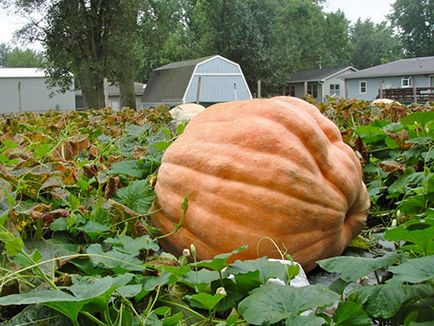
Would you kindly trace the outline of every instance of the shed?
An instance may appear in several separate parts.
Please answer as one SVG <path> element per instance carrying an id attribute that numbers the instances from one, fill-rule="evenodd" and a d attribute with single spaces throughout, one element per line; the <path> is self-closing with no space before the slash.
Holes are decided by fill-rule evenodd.
<path id="1" fill-rule="evenodd" d="M 75 105 L 74 90 L 66 91 L 64 94 L 56 92 L 56 89 L 50 88 L 46 85 L 47 78 L 43 71 L 36 68 L 0 68 L 0 113 L 14 113 L 32 111 L 37 112 L 46 111 L 50 109 L 61 110 L 75 109 Z"/>
<path id="2" fill-rule="evenodd" d="M 172 63 L 158 68 L 152 71 L 143 95 L 142 102 L 143 107 L 150 107 L 162 104 L 167 104 L 171 106 L 193 102 L 199 102 L 205 105 L 214 103 L 238 100 L 251 99 L 252 96 L 239 64 L 217 55 L 190 60 Z"/>
<path id="3" fill-rule="evenodd" d="M 350 74 L 345 77 L 347 93 L 347 97 L 353 97 L 368 100 L 372 100 L 378 97 L 384 97 L 403 102 L 424 102 L 434 100 L 434 56 L 422 57 L 398 60 L 384 64 L 372 67 Z"/>
<path id="4" fill-rule="evenodd" d="M 300 98 L 308 94 L 310 95 L 319 101 L 324 101 L 326 96 L 344 97 L 344 85 L 345 87 L 344 77 L 349 74 L 358 70 L 350 65 L 345 67 L 333 67 L 309 70 L 304 70 L 295 72 L 289 75 L 287 81 L 287 86 L 285 91 L 285 95 L 295 96 Z"/>

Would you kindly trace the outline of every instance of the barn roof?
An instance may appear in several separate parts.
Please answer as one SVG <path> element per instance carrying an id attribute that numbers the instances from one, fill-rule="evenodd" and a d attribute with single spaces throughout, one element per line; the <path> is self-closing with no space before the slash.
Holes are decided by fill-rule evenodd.
<path id="1" fill-rule="evenodd" d="M 425 74 L 429 74 L 434 73 L 434 55 L 429 57 L 423 57 L 407 59 L 403 59 L 372 67 L 351 74 L 345 77 L 347 79 L 364 78 L 375 77 L 398 76 L 412 75 Z"/>
<path id="2" fill-rule="evenodd" d="M 331 77 L 334 75 L 347 70 L 347 69 L 351 69 L 355 71 L 356 69 L 350 66 L 344 67 L 333 67 L 317 69 L 306 70 L 298 71 L 293 73 L 288 76 L 288 82 L 290 83 L 310 81 L 318 81 L 326 79 Z"/>
<path id="3" fill-rule="evenodd" d="M 0 78 L 38 78 L 45 77 L 45 75 L 44 71 L 38 68 L 0 68 Z"/>
<path id="4" fill-rule="evenodd" d="M 146 87 L 144 91 L 142 101 L 147 103 L 152 102 L 177 102 L 181 101 L 185 93 L 196 65 L 217 56 L 210 56 L 184 61 L 171 63 L 158 68 L 152 71 Z"/>

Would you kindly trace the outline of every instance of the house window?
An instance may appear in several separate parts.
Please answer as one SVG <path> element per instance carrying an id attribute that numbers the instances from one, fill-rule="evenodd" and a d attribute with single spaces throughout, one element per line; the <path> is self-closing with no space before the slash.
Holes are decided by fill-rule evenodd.
<path id="1" fill-rule="evenodd" d="M 406 76 L 401 79 L 401 87 L 405 88 L 406 87 L 412 87 L 412 77 Z"/>
<path id="2" fill-rule="evenodd" d="M 318 98 L 318 85 L 316 84 L 308 84 L 307 87 L 307 93 L 311 95 L 312 97 L 317 98 Z"/>
<path id="3" fill-rule="evenodd" d="M 367 91 L 367 82 L 365 81 L 360 81 L 360 94 L 365 94 Z"/>
<path id="4" fill-rule="evenodd" d="M 338 84 L 330 84 L 330 96 L 335 96 L 339 97 L 340 95 L 340 85 Z"/>
<path id="5" fill-rule="evenodd" d="M 289 93 L 290 96 L 295 97 L 295 86 L 290 86 Z"/>

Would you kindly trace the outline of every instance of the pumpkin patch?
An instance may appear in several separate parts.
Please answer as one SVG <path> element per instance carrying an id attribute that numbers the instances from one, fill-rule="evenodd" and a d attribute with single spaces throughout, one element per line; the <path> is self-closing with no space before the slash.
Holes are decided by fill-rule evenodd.
<path id="1" fill-rule="evenodd" d="M 210 107 L 191 121 L 183 133 L 166 151 L 162 160 L 155 189 L 157 196 L 153 206 L 152 223 L 164 234 L 174 233 L 161 240 L 162 247 L 178 255 L 192 243 L 197 247 L 197 259 L 208 259 L 219 253 L 229 252 L 247 243 L 248 247 L 233 258 L 251 259 L 263 256 L 281 258 L 276 245 L 284 252 L 290 255 L 308 271 L 314 268 L 317 260 L 341 254 L 350 241 L 360 232 L 366 220 L 367 212 L 370 204 L 366 188 L 363 183 L 360 163 L 353 150 L 343 142 L 338 128 L 320 113 L 317 108 L 297 98 L 285 97 L 277 97 L 270 99 L 259 99 L 218 104 Z M 188 197 L 188 207 L 184 217 L 181 203 Z M 181 228 L 173 232 L 181 222 Z"/>

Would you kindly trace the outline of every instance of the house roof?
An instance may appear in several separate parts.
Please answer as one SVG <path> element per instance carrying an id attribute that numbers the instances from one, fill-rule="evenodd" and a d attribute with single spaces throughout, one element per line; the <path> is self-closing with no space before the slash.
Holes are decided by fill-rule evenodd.
<path id="1" fill-rule="evenodd" d="M 44 71 L 38 68 L 0 68 L 0 78 L 36 78 L 45 77 L 45 75 Z"/>
<path id="2" fill-rule="evenodd" d="M 297 71 L 293 73 L 288 76 L 288 82 L 292 83 L 297 82 L 314 81 L 318 81 L 322 80 L 327 79 L 338 73 L 342 72 L 348 69 L 357 70 L 349 65 L 345 67 L 334 67 L 318 69 Z"/>
<path id="3" fill-rule="evenodd" d="M 185 93 L 195 68 L 199 64 L 214 57 L 218 57 L 217 55 L 213 56 L 203 57 L 191 60 L 171 63 L 153 70 L 148 81 L 147 86 L 144 91 L 142 99 L 143 103 L 152 102 L 182 102 Z"/>
<path id="4" fill-rule="evenodd" d="M 403 59 L 372 67 L 351 74 L 345 77 L 345 79 L 365 78 L 372 77 L 397 76 L 410 75 L 429 74 L 434 73 L 434 55 L 429 57 L 423 57 L 407 59 Z"/>

